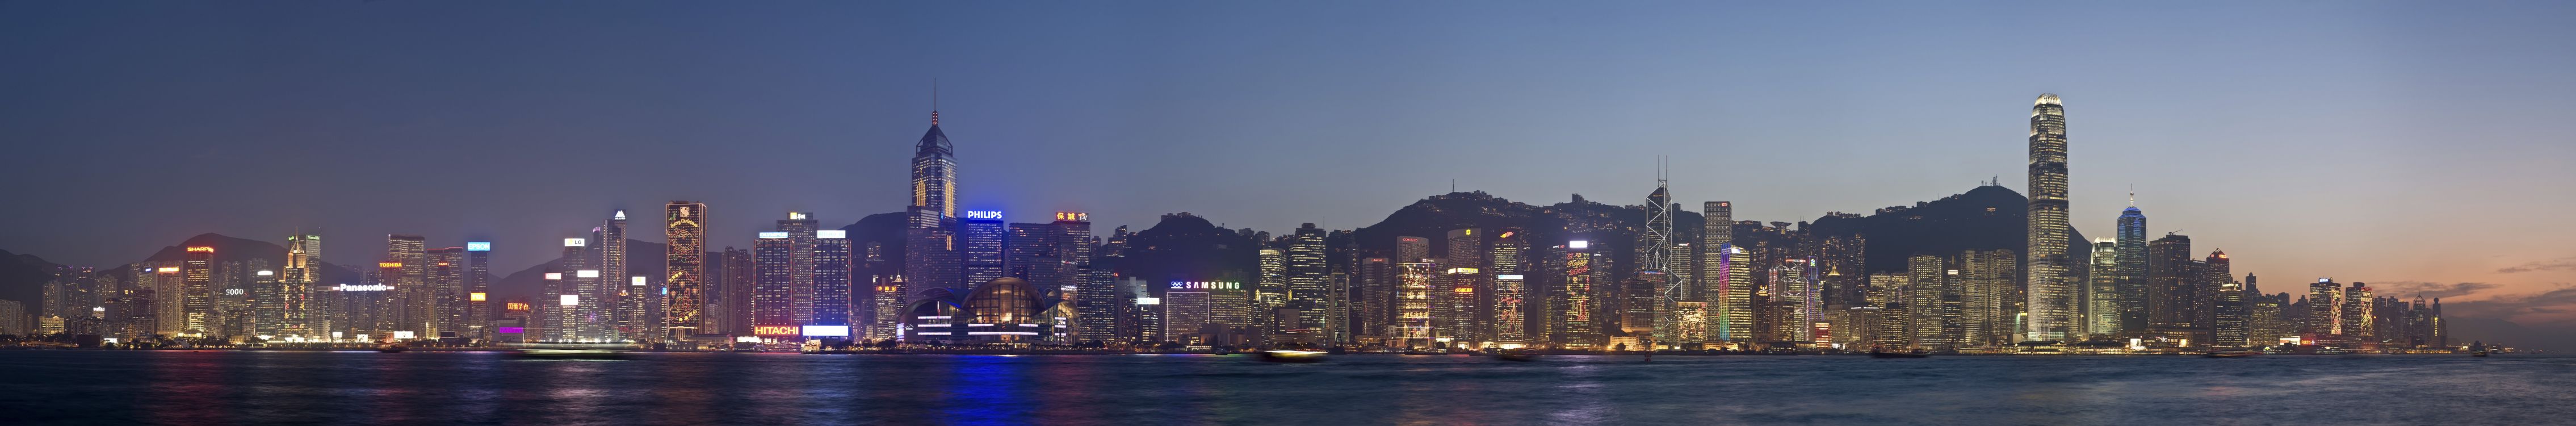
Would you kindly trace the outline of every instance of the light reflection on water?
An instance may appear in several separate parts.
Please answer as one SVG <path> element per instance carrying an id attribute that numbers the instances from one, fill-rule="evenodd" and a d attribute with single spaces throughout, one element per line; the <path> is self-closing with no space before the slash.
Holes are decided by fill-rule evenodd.
<path id="1" fill-rule="evenodd" d="M 1684 423 L 1971 424 L 2233 424 L 2250 423 L 2543 424 L 2576 415 L 2576 358 L 2520 355 L 2479 359 L 2429 356 L 2269 357 L 2244 359 L 1947 357 L 1922 360 L 1877 360 L 1855 357 L 1664 357 L 1648 364 L 1633 357 L 1557 356 L 1529 364 L 1459 356 L 1341 356 L 1320 364 L 1267 364 L 1242 356 L 1009 356 L 726 354 L 642 354 L 630 361 L 526 361 L 496 353 L 0 351 L 0 408 L 14 424 L 529 424 L 554 425 L 698 424 L 1325 424 L 1629 424 Z"/>

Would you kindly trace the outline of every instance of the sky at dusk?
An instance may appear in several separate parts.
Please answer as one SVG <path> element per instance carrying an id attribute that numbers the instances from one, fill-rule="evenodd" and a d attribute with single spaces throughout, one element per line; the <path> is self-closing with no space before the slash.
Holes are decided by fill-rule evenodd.
<path id="1" fill-rule="evenodd" d="M 0 2 L 0 175 L 0 248 L 74 265 L 116 266 L 203 232 L 280 242 L 300 226 L 326 235 L 326 257 L 347 265 L 381 257 L 385 233 L 422 234 L 436 247 L 495 240 L 499 272 L 533 266 L 619 208 L 638 211 L 634 234 L 658 241 L 660 205 L 676 198 L 710 203 L 712 247 L 743 246 L 790 210 L 811 211 L 833 227 L 907 204 L 910 148 L 927 127 L 935 78 L 942 121 L 958 152 L 962 206 L 1036 220 L 1055 210 L 1089 211 L 1099 233 L 1185 210 L 1231 227 L 1286 231 L 1306 221 L 1341 230 L 1371 224 L 1409 202 L 1457 187 L 1539 205 L 1585 198 L 1634 205 L 1654 188 L 1654 157 L 1669 156 L 1676 201 L 1734 200 L 1739 220 L 1792 221 L 1941 198 L 1995 177 L 2022 191 L 2030 101 L 2041 93 L 2061 94 L 2067 109 L 2074 223 L 2086 236 L 2107 237 L 2132 184 L 2154 234 L 2180 230 L 2202 252 L 2219 247 L 2276 293 L 2320 276 L 2375 283 L 2383 295 L 2445 295 L 2456 310 L 2533 322 L 2576 320 L 2550 308 L 2576 306 L 2576 230 L 2563 217 L 2576 209 L 2576 3 L 2399 3 L 2320 1 L 2159 5 L 2151 9 L 2085 2 L 1806 4 L 1695 2 L 1300 2 L 1292 4 L 1060 2 L 459 3 L 441 2 L 15 2 Z"/>

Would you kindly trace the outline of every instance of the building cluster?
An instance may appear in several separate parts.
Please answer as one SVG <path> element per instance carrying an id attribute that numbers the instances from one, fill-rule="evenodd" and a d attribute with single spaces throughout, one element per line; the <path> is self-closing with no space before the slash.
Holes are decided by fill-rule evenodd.
<path id="1" fill-rule="evenodd" d="M 665 242 L 659 268 L 633 268 L 628 259 L 657 259 L 650 253 L 628 253 L 627 212 L 617 211 L 585 234 L 563 240 L 559 259 L 542 267 L 542 293 L 533 300 L 491 298 L 490 243 L 431 249 L 421 237 L 394 235 L 359 283 L 327 283 L 319 277 L 320 236 L 291 235 L 282 266 L 259 259 L 217 262 L 213 247 L 190 247 L 182 260 L 145 262 L 114 270 L 65 270 L 46 290 L 38 328 L 122 338 L 255 338 L 270 342 L 450 339 L 466 343 L 569 342 L 653 344 L 682 349 L 813 342 L 1089 346 L 1138 348 L 1307 346 L 1397 350 L 1545 348 L 1607 350 L 2083 352 L 2274 347 L 2357 353 L 2449 349 L 2439 303 L 2375 296 L 2367 285 L 2320 279 L 2304 295 L 2262 293 L 2251 273 L 2236 279 L 2222 250 L 2198 257 L 2187 235 L 2148 236 L 2145 214 L 2133 206 L 2116 217 L 2117 237 L 2085 241 L 2070 223 L 2064 110 L 2056 95 L 2042 95 L 2031 108 L 2027 205 L 2012 243 L 1952 250 L 1871 251 L 1871 234 L 1821 231 L 1804 223 L 1736 221 L 1730 201 L 1704 201 L 1692 219 L 1662 181 L 1638 206 L 1583 201 L 1540 207 L 1502 201 L 1478 192 L 1437 195 L 1413 206 L 1443 219 L 1334 231 L 1307 224 L 1284 234 L 1221 228 L 1188 213 L 1167 215 L 1152 229 L 1095 236 L 1084 212 L 1054 212 L 1047 221 L 1008 223 L 1001 211 L 959 210 L 958 162 L 935 112 L 911 162 L 910 199 L 897 235 L 860 235 L 850 229 L 828 229 L 810 212 L 789 212 L 744 249 L 709 249 L 708 204 L 673 200 L 664 209 Z"/>

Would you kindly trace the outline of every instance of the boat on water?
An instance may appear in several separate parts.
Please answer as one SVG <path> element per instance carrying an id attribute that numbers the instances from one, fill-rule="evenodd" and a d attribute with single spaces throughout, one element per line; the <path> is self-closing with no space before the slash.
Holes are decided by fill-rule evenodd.
<path id="1" fill-rule="evenodd" d="M 1311 363 L 1323 361 L 1328 353 L 1316 351 L 1290 350 L 1268 350 L 1254 353 L 1261 360 L 1267 362 L 1294 363 Z"/>
<path id="2" fill-rule="evenodd" d="M 1873 350 L 1868 354 L 1873 358 L 1900 359 L 1910 359 L 1929 358 L 1928 354 L 1916 352 L 1895 352 L 1877 351 Z"/>
<path id="3" fill-rule="evenodd" d="M 1507 361 L 1524 362 L 1538 361 L 1543 355 L 1537 353 L 1522 351 L 1504 351 L 1496 354 L 1495 358 Z"/>
<path id="4" fill-rule="evenodd" d="M 2487 351 L 2476 351 L 2471 354 L 2472 357 L 2487 357 L 2491 354 Z"/>
<path id="5" fill-rule="evenodd" d="M 2261 351 L 2245 350 L 2240 351 L 2215 351 L 2207 353 L 2203 356 L 2210 358 L 2236 358 L 2260 356 L 2266 354 Z"/>

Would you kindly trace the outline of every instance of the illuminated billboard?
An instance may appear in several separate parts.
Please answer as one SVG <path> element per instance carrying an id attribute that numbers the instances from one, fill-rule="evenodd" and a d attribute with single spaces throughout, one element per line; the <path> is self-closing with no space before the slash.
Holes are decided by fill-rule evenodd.
<path id="1" fill-rule="evenodd" d="M 213 247 L 187 247 L 186 250 L 188 252 L 200 252 L 211 253 L 215 251 Z"/>
<path id="2" fill-rule="evenodd" d="M 1567 248 L 1580 249 L 1588 248 L 1588 240 L 1573 240 L 1568 242 Z"/>
<path id="3" fill-rule="evenodd" d="M 270 270 L 260 270 L 255 273 L 255 275 L 260 276 L 271 276 L 275 275 L 275 272 Z"/>
<path id="4" fill-rule="evenodd" d="M 524 327 L 498 327 L 496 332 L 504 334 L 521 334 L 525 332 Z"/>
<path id="5" fill-rule="evenodd" d="M 181 269 L 177 267 L 161 267 L 156 269 L 156 273 L 167 274 L 171 274 L 178 273 Z"/>
<path id="6" fill-rule="evenodd" d="M 341 284 L 334 287 L 334 290 L 341 291 L 386 291 L 394 289 L 389 285 L 357 285 Z"/>
<path id="7" fill-rule="evenodd" d="M 575 306 L 579 304 L 579 296 L 574 294 L 565 294 L 560 296 L 559 306 Z"/>
<path id="8" fill-rule="evenodd" d="M 491 242 L 467 242 L 465 247 L 467 251 L 490 251 Z"/>
<path id="9" fill-rule="evenodd" d="M 802 335 L 809 337 L 846 337 L 850 336 L 850 326 L 842 325 L 808 325 L 802 327 Z"/>
<path id="10" fill-rule="evenodd" d="M 844 230 L 817 230 L 816 233 L 817 238 L 826 239 L 843 239 L 847 238 L 847 232 Z"/>
<path id="11" fill-rule="evenodd" d="M 753 334 L 763 336 L 794 336 L 801 335 L 802 331 L 798 326 L 773 326 L 755 326 L 753 329 Z"/>
<path id="12" fill-rule="evenodd" d="M 1058 221 L 1088 221 L 1088 217 L 1087 213 L 1075 212 L 1055 212 L 1055 219 Z"/>
<path id="13" fill-rule="evenodd" d="M 1172 281 L 1169 288 L 1176 289 L 1240 289 L 1240 283 L 1236 282 L 1217 282 L 1195 281 Z"/>
<path id="14" fill-rule="evenodd" d="M 380 262 L 379 265 L 380 268 L 401 268 L 404 264 L 397 262 Z"/>
<path id="15" fill-rule="evenodd" d="M 562 273 L 545 273 L 542 279 L 549 280 L 562 280 Z"/>
<path id="16" fill-rule="evenodd" d="M 630 282 L 631 280 L 631 286 L 647 286 L 647 277 L 641 276 L 632 276 Z"/>
<path id="17" fill-rule="evenodd" d="M 757 237 L 763 239 L 782 239 L 789 238 L 789 234 L 785 232 L 759 232 Z"/>
<path id="18" fill-rule="evenodd" d="M 578 270 L 576 273 L 576 277 L 581 278 L 596 278 L 600 277 L 600 270 Z"/>
<path id="19" fill-rule="evenodd" d="M 505 309 L 511 311 L 527 311 L 531 309 L 530 304 L 519 302 L 505 303 Z"/>
<path id="20" fill-rule="evenodd" d="M 1523 280 L 1525 276 L 1518 274 L 1503 274 L 1495 276 L 1499 280 Z"/>
<path id="21" fill-rule="evenodd" d="M 397 340 L 407 340 L 415 338 L 415 332 L 411 331 L 395 331 L 393 334 L 393 338 Z"/>
<path id="22" fill-rule="evenodd" d="M 965 217 L 969 219 L 985 219 L 998 220 L 1003 219 L 1003 215 L 1001 211 L 967 211 Z"/>
<path id="23" fill-rule="evenodd" d="M 790 211 L 788 215 L 788 219 L 793 220 L 803 220 L 809 217 L 806 213 L 800 212 L 794 212 Z"/>
<path id="24" fill-rule="evenodd" d="M 582 247 L 586 246 L 586 240 L 579 238 L 568 238 L 564 240 L 564 246 L 569 247 Z"/>
<path id="25" fill-rule="evenodd" d="M 484 292 L 474 292 L 469 294 L 469 300 L 478 302 L 487 300 L 487 294 Z"/>

